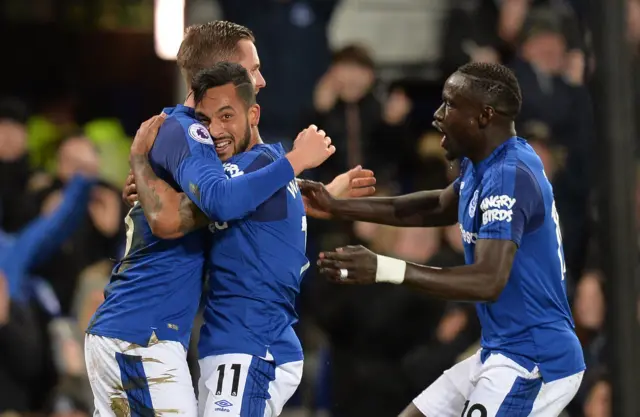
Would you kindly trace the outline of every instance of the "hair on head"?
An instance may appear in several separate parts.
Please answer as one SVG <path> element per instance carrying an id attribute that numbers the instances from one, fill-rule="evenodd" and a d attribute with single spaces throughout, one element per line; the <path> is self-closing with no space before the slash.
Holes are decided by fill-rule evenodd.
<path id="1" fill-rule="evenodd" d="M 247 108 L 256 103 L 255 88 L 249 75 L 245 68 L 238 64 L 227 62 L 219 62 L 213 66 L 203 70 L 196 74 L 191 84 L 195 102 L 198 103 L 204 98 L 208 89 L 223 86 L 228 84 L 232 84 L 236 87 L 236 92 L 243 101 Z"/>
<path id="2" fill-rule="evenodd" d="M 255 38 L 251 30 L 241 25 L 227 21 L 218 20 L 190 26 L 185 31 L 185 35 L 177 54 L 177 63 L 186 80 L 190 80 L 200 71 L 222 61 L 228 61 L 238 53 L 237 48 L 238 41 L 245 40 L 255 42 Z"/>
<path id="3" fill-rule="evenodd" d="M 473 90 L 498 112 L 512 118 L 517 117 L 520 111 L 522 103 L 522 96 L 520 87 L 514 73 L 507 67 L 499 64 L 487 63 L 469 63 L 460 67 L 457 72 L 466 76 Z"/>

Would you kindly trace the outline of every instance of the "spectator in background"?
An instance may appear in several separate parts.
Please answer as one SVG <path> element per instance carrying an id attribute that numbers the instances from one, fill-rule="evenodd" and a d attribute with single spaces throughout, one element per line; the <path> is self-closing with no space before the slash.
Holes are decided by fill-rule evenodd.
<path id="1" fill-rule="evenodd" d="M 34 391 L 46 384 L 48 379 L 42 375 L 45 369 L 44 362 L 52 357 L 49 351 L 50 342 L 47 337 L 46 324 L 41 324 L 36 316 L 35 300 L 39 294 L 30 277 L 37 264 L 46 261 L 55 251 L 60 244 L 74 232 L 87 206 L 89 195 L 93 182 L 79 175 L 70 182 L 62 203 L 54 212 L 33 221 L 15 235 L 7 235 L 0 231 L 0 270 L 2 285 L 0 296 L 9 296 L 10 312 L 8 322 L 5 315 L 5 325 L 0 327 L 0 345 L 2 361 L 0 368 L 0 385 L 4 388 L 0 392 L 0 411 L 7 410 L 28 411 L 36 400 Z"/>
<path id="2" fill-rule="evenodd" d="M 598 368 L 587 377 L 583 383 L 583 388 L 588 392 L 582 408 L 584 417 L 612 417 L 612 400 L 611 385 L 607 371 L 603 368 Z"/>
<path id="3" fill-rule="evenodd" d="M 605 344 L 604 325 L 606 304 L 603 290 L 604 278 L 601 272 L 597 270 L 590 270 L 583 275 L 577 285 L 573 309 L 576 326 L 576 332 L 583 347 L 587 369 L 595 368 L 602 363 Z"/>
<path id="4" fill-rule="evenodd" d="M 262 73 L 269 82 L 269 88 L 261 90 L 259 100 L 262 105 L 262 112 L 260 124 L 263 137 L 267 142 L 274 142 L 295 136 L 299 130 L 298 125 L 304 111 L 310 107 L 314 86 L 330 64 L 331 54 L 328 44 L 327 29 L 334 11 L 340 0 L 218 0 L 225 19 L 249 27 L 258 39 L 257 46 L 263 61 Z"/>
<path id="5" fill-rule="evenodd" d="M 99 261 L 117 258 L 121 249 L 123 232 L 122 219 L 124 209 L 119 193 L 108 184 L 101 181 L 92 191 L 91 198 L 88 209 L 88 216 L 83 216 L 80 227 L 61 248 L 55 257 L 39 269 L 38 273 L 50 282 L 60 302 L 62 315 L 67 315 L 70 311 L 78 276 L 83 269 Z M 81 167 L 97 175 L 99 171 L 100 160 L 94 145 L 84 135 L 76 134 L 69 137 L 62 142 L 57 154 L 56 175 L 45 180 L 38 180 L 41 188 L 33 192 L 42 213 L 48 213 L 58 206 L 61 196 L 61 190 Z"/>
<path id="6" fill-rule="evenodd" d="M 371 146 L 371 136 L 382 120 L 382 105 L 373 92 L 375 80 L 375 64 L 368 51 L 360 46 L 352 45 L 335 52 L 331 65 L 316 86 L 313 98 L 313 109 L 304 121 L 305 125 L 309 121 L 319 125 L 330 135 L 337 151 L 335 155 L 315 171 L 321 182 L 326 178 L 332 178 L 349 168 L 363 163 L 370 169 L 377 169 L 369 163 L 376 155 Z"/>
<path id="7" fill-rule="evenodd" d="M 567 156 L 565 163 L 555 174 L 554 185 L 557 207 L 562 223 L 568 275 L 573 280 L 580 276 L 584 264 L 589 220 L 588 202 L 591 189 L 589 158 L 593 142 L 592 115 L 591 103 L 588 91 L 583 84 L 584 67 L 576 71 L 575 63 L 567 53 L 567 30 L 561 16 L 554 14 L 553 9 L 536 9 L 529 14 L 520 37 L 520 44 L 517 58 L 510 64 L 520 84 L 523 98 L 522 112 L 516 122 L 518 131 L 526 137 L 527 124 L 533 122 L 545 124 L 548 131 L 548 144 L 555 149 L 563 149 L 562 153 Z"/>
<path id="8" fill-rule="evenodd" d="M 6 276 L 0 268 L 0 387 L 0 412 L 11 410 L 21 412 L 30 411 L 30 384 L 38 379 L 42 363 L 40 359 L 42 350 L 46 348 L 39 336 L 37 325 L 34 315 L 28 303 L 21 303 L 11 300 L 9 293 L 9 286 Z"/>
<path id="9" fill-rule="evenodd" d="M 469 62 L 489 62 L 498 63 L 502 61 L 501 52 L 504 48 L 503 43 L 498 34 L 498 3 L 493 0 L 454 0 L 449 2 L 450 7 L 444 28 L 444 37 L 443 54 L 441 64 L 442 74 L 446 76 L 454 72 L 462 65 Z"/>
<path id="10" fill-rule="evenodd" d="M 31 219 L 30 215 L 35 211 L 34 203 L 24 196 L 31 173 L 27 148 L 27 130 L 26 125 L 28 114 L 26 106 L 18 100 L 5 98 L 0 101 L 0 227 L 8 232 L 17 231 Z"/>

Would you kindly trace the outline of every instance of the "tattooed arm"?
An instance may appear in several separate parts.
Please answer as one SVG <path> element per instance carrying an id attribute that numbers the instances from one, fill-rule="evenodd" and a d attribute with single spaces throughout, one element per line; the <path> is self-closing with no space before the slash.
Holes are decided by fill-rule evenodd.
<path id="1" fill-rule="evenodd" d="M 135 181 L 139 202 L 143 209 L 146 218 L 154 235 L 163 239 L 174 239 L 183 236 L 189 232 L 207 225 L 211 222 L 190 199 L 183 193 L 179 193 L 168 184 L 156 176 L 146 154 L 136 155 L 132 154 L 130 160 L 131 166 Z"/>

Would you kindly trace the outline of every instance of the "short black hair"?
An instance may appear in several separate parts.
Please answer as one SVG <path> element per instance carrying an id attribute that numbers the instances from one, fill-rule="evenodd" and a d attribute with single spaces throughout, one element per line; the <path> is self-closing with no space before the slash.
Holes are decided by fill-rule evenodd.
<path id="1" fill-rule="evenodd" d="M 474 63 L 466 64 L 460 67 L 457 72 L 466 76 L 471 82 L 472 89 L 499 113 L 503 114 L 514 119 L 519 115 L 522 103 L 522 94 L 519 84 L 515 75 L 510 69 L 503 65 L 490 63 Z"/>
<path id="2" fill-rule="evenodd" d="M 237 63 L 225 62 L 219 62 L 213 66 L 197 73 L 192 81 L 191 86 L 194 96 L 195 103 L 199 103 L 204 97 L 208 89 L 222 86 L 232 83 L 236 88 L 237 93 L 243 101 L 247 108 L 256 103 L 255 87 L 246 69 Z"/>

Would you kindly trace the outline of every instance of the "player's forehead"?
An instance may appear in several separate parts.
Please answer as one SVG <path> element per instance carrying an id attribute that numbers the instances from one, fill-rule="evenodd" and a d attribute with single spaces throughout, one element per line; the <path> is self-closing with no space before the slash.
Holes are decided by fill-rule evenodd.
<path id="1" fill-rule="evenodd" d="M 236 87 L 231 83 L 217 87 L 209 88 L 202 99 L 197 106 L 198 111 L 207 114 L 214 114 L 224 109 L 232 108 L 236 110 L 241 106 L 241 101 L 237 93 Z"/>
<path id="2" fill-rule="evenodd" d="M 471 88 L 471 80 L 463 74 L 456 72 L 447 79 L 444 85 L 442 95 L 444 100 L 461 102 L 463 104 L 468 104 L 470 105 L 478 103 L 478 99 Z"/>
<path id="3" fill-rule="evenodd" d="M 260 62 L 257 50 L 254 43 L 250 40 L 246 39 L 243 39 L 237 42 L 237 52 L 238 50 L 237 59 L 237 63 L 243 66 L 246 70 L 250 72 L 256 70 L 260 66 Z"/>

